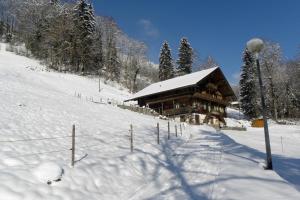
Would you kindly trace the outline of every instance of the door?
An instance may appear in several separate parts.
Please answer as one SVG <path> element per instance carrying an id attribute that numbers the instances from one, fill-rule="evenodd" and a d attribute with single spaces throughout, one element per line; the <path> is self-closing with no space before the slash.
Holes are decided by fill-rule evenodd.
<path id="1" fill-rule="evenodd" d="M 201 124 L 200 123 L 200 116 L 199 115 L 195 115 L 195 120 L 197 125 Z"/>

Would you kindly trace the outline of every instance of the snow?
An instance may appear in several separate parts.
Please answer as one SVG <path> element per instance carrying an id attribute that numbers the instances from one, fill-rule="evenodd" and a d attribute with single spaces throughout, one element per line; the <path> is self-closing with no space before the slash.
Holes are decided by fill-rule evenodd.
<path id="1" fill-rule="evenodd" d="M 225 118 L 226 126 L 229 127 L 243 127 L 243 124 L 238 120 L 231 118 Z"/>
<path id="2" fill-rule="evenodd" d="M 4 164 L 10 167 L 23 165 L 24 163 L 21 161 L 17 159 L 11 158 L 6 158 L 8 159 L 4 159 L 3 162 Z"/>
<path id="3" fill-rule="evenodd" d="M 193 73 L 163 81 L 152 84 L 149 86 L 138 92 L 132 96 L 129 100 L 135 100 L 135 99 L 140 97 L 149 95 L 166 91 L 189 86 L 194 85 L 210 74 L 214 71 L 220 67 L 215 67 L 213 68 L 212 68 Z"/>
<path id="4" fill-rule="evenodd" d="M 251 122 L 247 120 L 246 119 L 246 118 L 242 112 L 238 110 L 231 108 L 228 107 L 226 108 L 227 118 L 225 118 L 226 126 L 229 127 L 236 127 L 240 128 L 247 127 L 251 127 Z"/>
<path id="5" fill-rule="evenodd" d="M 273 158 L 274 171 L 266 171 L 259 167 L 266 157 L 265 152 L 265 145 L 264 141 L 263 128 L 254 128 L 248 127 L 246 132 L 232 131 L 224 131 L 224 149 L 223 166 L 220 175 L 224 180 L 220 180 L 220 187 L 224 187 L 227 191 L 221 199 L 235 199 L 231 193 L 232 191 L 236 195 L 240 194 L 245 199 L 300 199 L 300 148 L 299 144 L 300 140 L 300 126 L 271 125 L 270 130 L 271 146 Z"/>
<path id="6" fill-rule="evenodd" d="M 33 173 L 37 179 L 43 183 L 50 183 L 53 181 L 57 181 L 62 178 L 63 170 L 60 165 L 57 164 L 53 162 L 44 162 L 46 163 L 42 163 L 34 169 Z"/>
<path id="7" fill-rule="evenodd" d="M 241 110 L 237 110 L 229 107 L 226 108 L 227 117 L 230 118 L 240 120 L 240 119 L 244 119 L 246 118 Z"/>
<path id="8" fill-rule="evenodd" d="M 112 200 L 119 199 L 131 200 L 148 199 L 195 199 L 199 200 L 214 199 L 285 199 L 289 200 L 300 199 L 300 174 L 299 170 L 300 160 L 300 125 L 270 125 L 270 134 L 274 165 L 274 171 L 265 171 L 260 166 L 265 157 L 263 129 L 247 127 L 247 131 L 228 131 L 220 132 L 208 126 L 200 126 L 182 125 L 182 135 L 179 130 L 176 138 L 174 127 L 177 122 L 171 121 L 171 139 L 167 140 L 167 121 L 153 117 L 124 110 L 110 104 L 99 104 L 89 101 L 84 97 L 93 97 L 94 99 L 109 98 L 121 101 L 129 97 L 128 93 L 102 83 L 103 89 L 99 94 L 97 80 L 79 76 L 48 71 L 35 60 L 16 55 L 5 51 L 4 44 L 0 44 L 0 160 L 0 200 L 76 200 L 87 199 L 91 200 L 106 199 Z M 76 127 L 75 167 L 71 167 L 71 128 L 74 123 Z M 129 125 L 133 123 L 133 137 L 134 151 L 130 154 L 129 139 Z M 160 145 L 157 144 L 156 123 L 160 122 Z M 61 177 L 60 181 L 47 184 L 48 179 L 52 181 Z M 74 97 L 75 91 L 82 94 L 82 98 Z M 32 66 L 34 71 L 27 67 Z"/>
<path id="9" fill-rule="evenodd" d="M 102 83 L 103 90 L 98 93 L 98 80 L 90 79 L 80 76 L 46 71 L 37 61 L 5 51 L 4 45 L 1 43 L 0 60 L 0 152 L 0 182 L 1 194 L 0 199 L 73 199 L 128 199 L 139 186 L 145 184 L 156 177 L 157 167 L 164 157 L 161 146 L 156 145 L 156 123 L 160 121 L 161 133 L 161 143 L 170 152 L 188 139 L 189 135 L 187 131 L 182 137 L 175 138 L 174 133 L 175 122 L 171 122 L 171 142 L 166 141 L 167 121 L 120 109 L 110 104 L 97 104 L 85 99 L 91 96 L 95 99 L 108 98 L 121 101 L 129 97 L 128 93 Z M 35 169 L 44 162 L 54 162 L 64 169 L 62 180 L 54 184 L 48 185 L 34 175 Z M 72 123 L 76 125 L 76 152 L 75 156 L 76 162 L 74 168 L 70 167 L 71 159 L 71 138 L 67 136 L 71 134 Z M 130 154 L 128 131 L 131 123 L 133 124 L 134 138 L 134 154 Z M 82 99 L 74 96 L 75 91 L 82 94 Z M 29 139 L 56 138 L 58 139 L 34 140 Z M 28 66 L 33 66 L 34 70 L 29 69 Z"/>

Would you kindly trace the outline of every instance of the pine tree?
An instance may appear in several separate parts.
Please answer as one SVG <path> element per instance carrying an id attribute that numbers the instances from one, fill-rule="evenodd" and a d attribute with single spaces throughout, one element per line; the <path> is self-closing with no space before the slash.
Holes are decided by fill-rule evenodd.
<path id="1" fill-rule="evenodd" d="M 2 37 L 5 32 L 5 23 L 4 22 L 0 20 L 0 37 Z"/>
<path id="2" fill-rule="evenodd" d="M 240 95 L 241 107 L 245 115 L 249 117 L 249 118 L 253 118 L 257 117 L 257 112 L 256 91 L 255 70 L 255 60 L 252 54 L 246 49 L 243 54 L 243 63 L 244 63 L 241 70 L 240 89 Z"/>
<path id="3" fill-rule="evenodd" d="M 77 66 L 77 72 L 81 67 L 81 71 L 89 70 L 91 62 L 92 52 L 92 48 L 93 40 L 95 29 L 95 19 L 93 10 L 92 5 L 87 4 L 85 0 L 80 0 L 74 8 L 74 16 L 73 14 L 75 28 L 74 29 L 74 36 L 73 41 L 74 51 L 74 61 Z"/>
<path id="4" fill-rule="evenodd" d="M 103 68 L 104 62 L 103 49 L 102 34 L 101 30 L 97 30 L 94 36 L 94 42 L 92 47 L 93 47 L 92 51 L 93 55 L 93 63 L 94 67 L 98 72 Z"/>
<path id="5" fill-rule="evenodd" d="M 60 2 L 60 0 L 50 0 L 50 4 L 54 5 L 58 5 Z"/>
<path id="6" fill-rule="evenodd" d="M 111 33 L 111 34 L 108 39 L 107 50 L 106 55 L 106 59 L 105 66 L 106 64 L 106 69 L 105 69 L 108 74 L 108 75 L 111 80 L 119 82 L 120 81 L 121 71 L 121 67 L 120 62 L 118 57 L 118 53 L 115 40 L 114 33 Z"/>
<path id="7" fill-rule="evenodd" d="M 74 20 L 75 24 L 80 32 L 80 36 L 81 34 L 82 38 L 91 37 L 93 34 L 95 30 L 95 18 L 92 5 L 91 4 L 87 4 L 85 0 L 79 0 L 79 1 L 75 7 L 74 10 Z"/>
<path id="8" fill-rule="evenodd" d="M 174 69 L 172 61 L 171 51 L 167 42 L 165 41 L 162 46 L 160 54 L 159 63 L 159 80 L 161 81 L 169 79 L 174 77 Z"/>
<path id="9" fill-rule="evenodd" d="M 193 56 L 193 50 L 188 41 L 186 38 L 182 38 L 180 42 L 179 54 L 178 57 L 179 57 L 177 61 L 178 66 L 177 67 L 177 75 L 183 75 L 188 74 L 192 72 Z"/>

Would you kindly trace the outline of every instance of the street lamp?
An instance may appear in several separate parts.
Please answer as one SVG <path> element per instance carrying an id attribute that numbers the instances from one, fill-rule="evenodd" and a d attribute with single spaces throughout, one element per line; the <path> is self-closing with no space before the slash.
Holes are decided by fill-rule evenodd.
<path id="1" fill-rule="evenodd" d="M 274 169 L 273 168 L 272 163 L 272 158 L 271 151 L 269 134 L 267 121 L 266 114 L 265 98 L 264 97 L 263 87 L 261 75 L 259 59 L 258 57 L 259 53 L 262 49 L 264 45 L 263 41 L 261 39 L 255 38 L 247 42 L 247 49 L 252 53 L 255 55 L 257 69 L 259 81 L 260 89 L 261 100 L 262 112 L 264 123 L 265 142 L 266 146 L 266 152 L 267 156 L 265 169 L 270 170 Z"/>

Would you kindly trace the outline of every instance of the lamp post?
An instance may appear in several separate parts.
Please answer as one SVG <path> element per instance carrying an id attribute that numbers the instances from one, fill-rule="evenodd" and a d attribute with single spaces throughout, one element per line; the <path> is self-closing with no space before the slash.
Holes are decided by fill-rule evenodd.
<path id="1" fill-rule="evenodd" d="M 256 61 L 257 70 L 259 81 L 260 90 L 261 100 L 262 112 L 264 123 L 265 142 L 266 148 L 266 153 L 267 155 L 265 169 L 270 170 L 274 169 L 273 168 L 272 163 L 272 158 L 271 151 L 269 134 L 267 121 L 266 114 L 265 98 L 264 96 L 262 80 L 261 75 L 260 65 L 258 56 L 260 52 L 264 45 L 263 41 L 261 39 L 255 38 L 247 42 L 247 48 L 250 52 L 254 53 Z"/>

